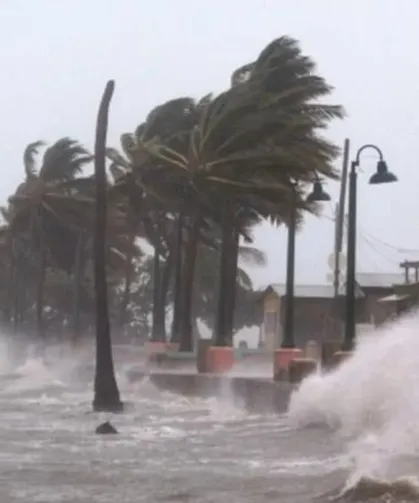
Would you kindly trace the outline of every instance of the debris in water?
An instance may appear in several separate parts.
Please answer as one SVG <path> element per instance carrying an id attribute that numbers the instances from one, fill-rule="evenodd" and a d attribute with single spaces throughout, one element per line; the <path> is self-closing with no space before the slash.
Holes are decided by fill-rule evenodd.
<path id="1" fill-rule="evenodd" d="M 116 434 L 118 433 L 117 429 L 108 421 L 101 424 L 96 428 L 95 433 L 98 434 Z"/>

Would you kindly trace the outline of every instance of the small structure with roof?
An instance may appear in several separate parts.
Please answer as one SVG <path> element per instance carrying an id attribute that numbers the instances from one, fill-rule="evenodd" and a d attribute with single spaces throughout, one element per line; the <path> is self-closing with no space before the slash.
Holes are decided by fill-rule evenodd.
<path id="1" fill-rule="evenodd" d="M 339 297 L 335 299 L 333 285 L 295 285 L 294 292 L 295 299 L 294 318 L 295 342 L 300 347 L 305 347 L 308 341 L 312 340 L 320 343 L 326 340 L 336 339 L 341 337 L 344 308 L 343 296 L 345 292 L 345 285 L 340 288 Z M 402 273 L 389 273 L 385 274 L 371 273 L 358 273 L 357 278 L 357 298 L 356 315 L 358 324 L 379 324 L 388 319 L 394 310 L 394 304 L 390 302 L 383 302 L 383 298 L 395 294 L 395 285 L 403 284 L 404 278 Z M 264 314 L 261 332 L 261 343 L 270 350 L 280 346 L 282 335 L 283 309 L 286 301 L 285 284 L 271 284 L 263 292 L 260 299 Z"/>

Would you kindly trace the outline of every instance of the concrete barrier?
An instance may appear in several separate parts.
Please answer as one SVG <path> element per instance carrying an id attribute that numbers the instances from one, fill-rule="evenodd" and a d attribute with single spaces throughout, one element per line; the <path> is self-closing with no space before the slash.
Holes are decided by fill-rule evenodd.
<path id="1" fill-rule="evenodd" d="M 222 374 L 228 372 L 233 368 L 234 364 L 234 351 L 232 347 L 209 346 L 206 352 L 206 368 L 208 372 L 216 374 Z"/>
<path id="2" fill-rule="evenodd" d="M 303 353 L 301 349 L 297 348 L 279 348 L 274 351 L 273 356 L 273 380 L 279 382 L 288 380 L 288 373 L 290 362 L 296 358 L 302 357 Z"/>
<path id="3" fill-rule="evenodd" d="M 312 358 L 297 358 L 290 362 L 288 370 L 288 378 L 290 383 L 299 383 L 308 376 L 316 371 L 318 365 L 316 360 Z"/>
<path id="4" fill-rule="evenodd" d="M 322 367 L 326 370 L 333 368 L 334 364 L 334 354 L 340 351 L 342 344 L 342 340 L 329 340 L 323 342 L 321 348 L 321 357 Z"/>
<path id="5" fill-rule="evenodd" d="M 350 351 L 337 351 L 333 356 L 331 362 L 331 367 L 332 369 L 337 367 L 352 356 L 352 352 Z"/>
<path id="6" fill-rule="evenodd" d="M 288 383 L 277 383 L 270 379 L 262 379 L 246 377 L 222 376 L 203 374 L 191 374 L 159 373 L 155 372 L 148 375 L 147 377 L 153 385 L 162 390 L 189 396 L 212 397 L 219 397 L 251 412 L 276 413 L 282 413 L 286 411 L 291 393 L 295 389 L 295 385 Z M 135 381 L 145 378 L 145 373 L 137 371 L 131 371 L 126 374 L 130 381 Z"/>

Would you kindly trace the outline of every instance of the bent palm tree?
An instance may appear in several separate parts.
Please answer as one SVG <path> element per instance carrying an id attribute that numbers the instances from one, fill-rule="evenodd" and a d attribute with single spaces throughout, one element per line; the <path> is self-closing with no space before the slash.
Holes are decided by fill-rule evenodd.
<path id="1" fill-rule="evenodd" d="M 206 99 L 203 105 L 194 107 L 196 123 L 180 146 L 172 142 L 162 142 L 158 145 L 153 145 L 151 151 L 161 163 L 171 166 L 171 178 L 188 187 L 192 197 L 189 212 L 195 223 L 204 217 L 208 209 L 219 214 L 216 221 L 223 229 L 223 251 L 221 261 L 219 315 L 215 337 L 217 344 L 225 344 L 231 322 L 225 310 L 232 307 L 227 301 L 228 290 L 225 286 L 226 271 L 234 264 L 237 247 L 235 216 L 238 211 L 252 211 L 263 217 L 277 217 L 283 221 L 292 202 L 291 180 L 297 180 L 302 190 L 298 194 L 297 208 L 311 210 L 304 202 L 304 186 L 317 175 L 336 178 L 333 162 L 338 152 L 336 146 L 322 138 L 318 132 L 327 127 L 331 119 L 343 117 L 342 107 L 320 103 L 320 99 L 328 95 L 332 89 L 324 79 L 314 73 L 315 65 L 311 59 L 302 54 L 296 41 L 286 36 L 274 41 L 263 50 L 256 61 L 239 69 L 233 76 L 231 88 L 212 99 Z M 194 263 L 192 249 L 188 262 L 190 276 Z M 189 324 L 185 317 L 183 330 L 187 332 Z M 192 234 L 192 247 L 196 242 L 196 235 Z"/>
<path id="2" fill-rule="evenodd" d="M 114 81 L 108 81 L 100 104 L 97 121 L 95 152 L 96 207 L 96 215 L 94 247 L 94 268 L 96 303 L 96 368 L 95 375 L 93 409 L 98 411 L 121 412 L 123 408 L 115 376 L 113 361 L 108 306 L 106 274 L 106 260 L 105 256 L 106 242 L 107 194 L 105 163 L 106 140 L 108 124 L 108 111 L 114 88 Z"/>
<path id="3" fill-rule="evenodd" d="M 44 336 L 43 315 L 44 311 L 43 298 L 47 259 L 50 255 L 63 269 L 70 271 L 74 259 L 76 244 L 76 231 L 84 226 L 91 206 L 91 200 L 78 196 L 73 189 L 78 180 L 76 176 L 81 173 L 83 166 L 90 161 L 91 157 L 79 143 L 69 138 L 62 138 L 45 150 L 40 168 L 37 171 L 35 157 L 39 149 L 44 143 L 40 141 L 29 144 L 24 153 L 25 180 L 17 189 L 14 195 L 9 198 L 10 226 L 16 250 L 25 248 L 29 257 L 26 262 L 34 262 L 32 257 L 36 257 L 37 280 L 36 293 L 36 315 L 38 334 Z M 24 247 L 21 246 L 23 240 L 28 244 Z"/>

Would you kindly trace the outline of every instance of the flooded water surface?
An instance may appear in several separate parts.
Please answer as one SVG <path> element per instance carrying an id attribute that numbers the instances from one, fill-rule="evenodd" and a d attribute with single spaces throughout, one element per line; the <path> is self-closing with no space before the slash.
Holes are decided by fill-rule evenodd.
<path id="1" fill-rule="evenodd" d="M 332 374 L 309 377 L 294 394 L 287 414 L 254 414 L 233 406 L 226 393 L 210 398 L 186 397 L 159 390 L 146 379 L 129 383 L 124 370 L 125 361 L 119 365 L 119 381 L 123 398 L 128 404 L 127 413 L 115 417 L 91 413 L 92 387 L 89 372 L 79 372 L 84 362 L 55 357 L 46 362 L 29 357 L 17 366 L 5 361 L 0 379 L 0 502 L 195 502 L 231 503 L 275 502 L 294 503 L 338 501 L 419 501 L 416 478 L 419 473 L 419 340 L 416 336 L 417 319 L 409 319 L 373 337 L 379 338 L 361 344 L 353 358 Z M 94 434 L 95 426 L 109 418 L 121 433 L 115 436 L 98 436 Z"/>

